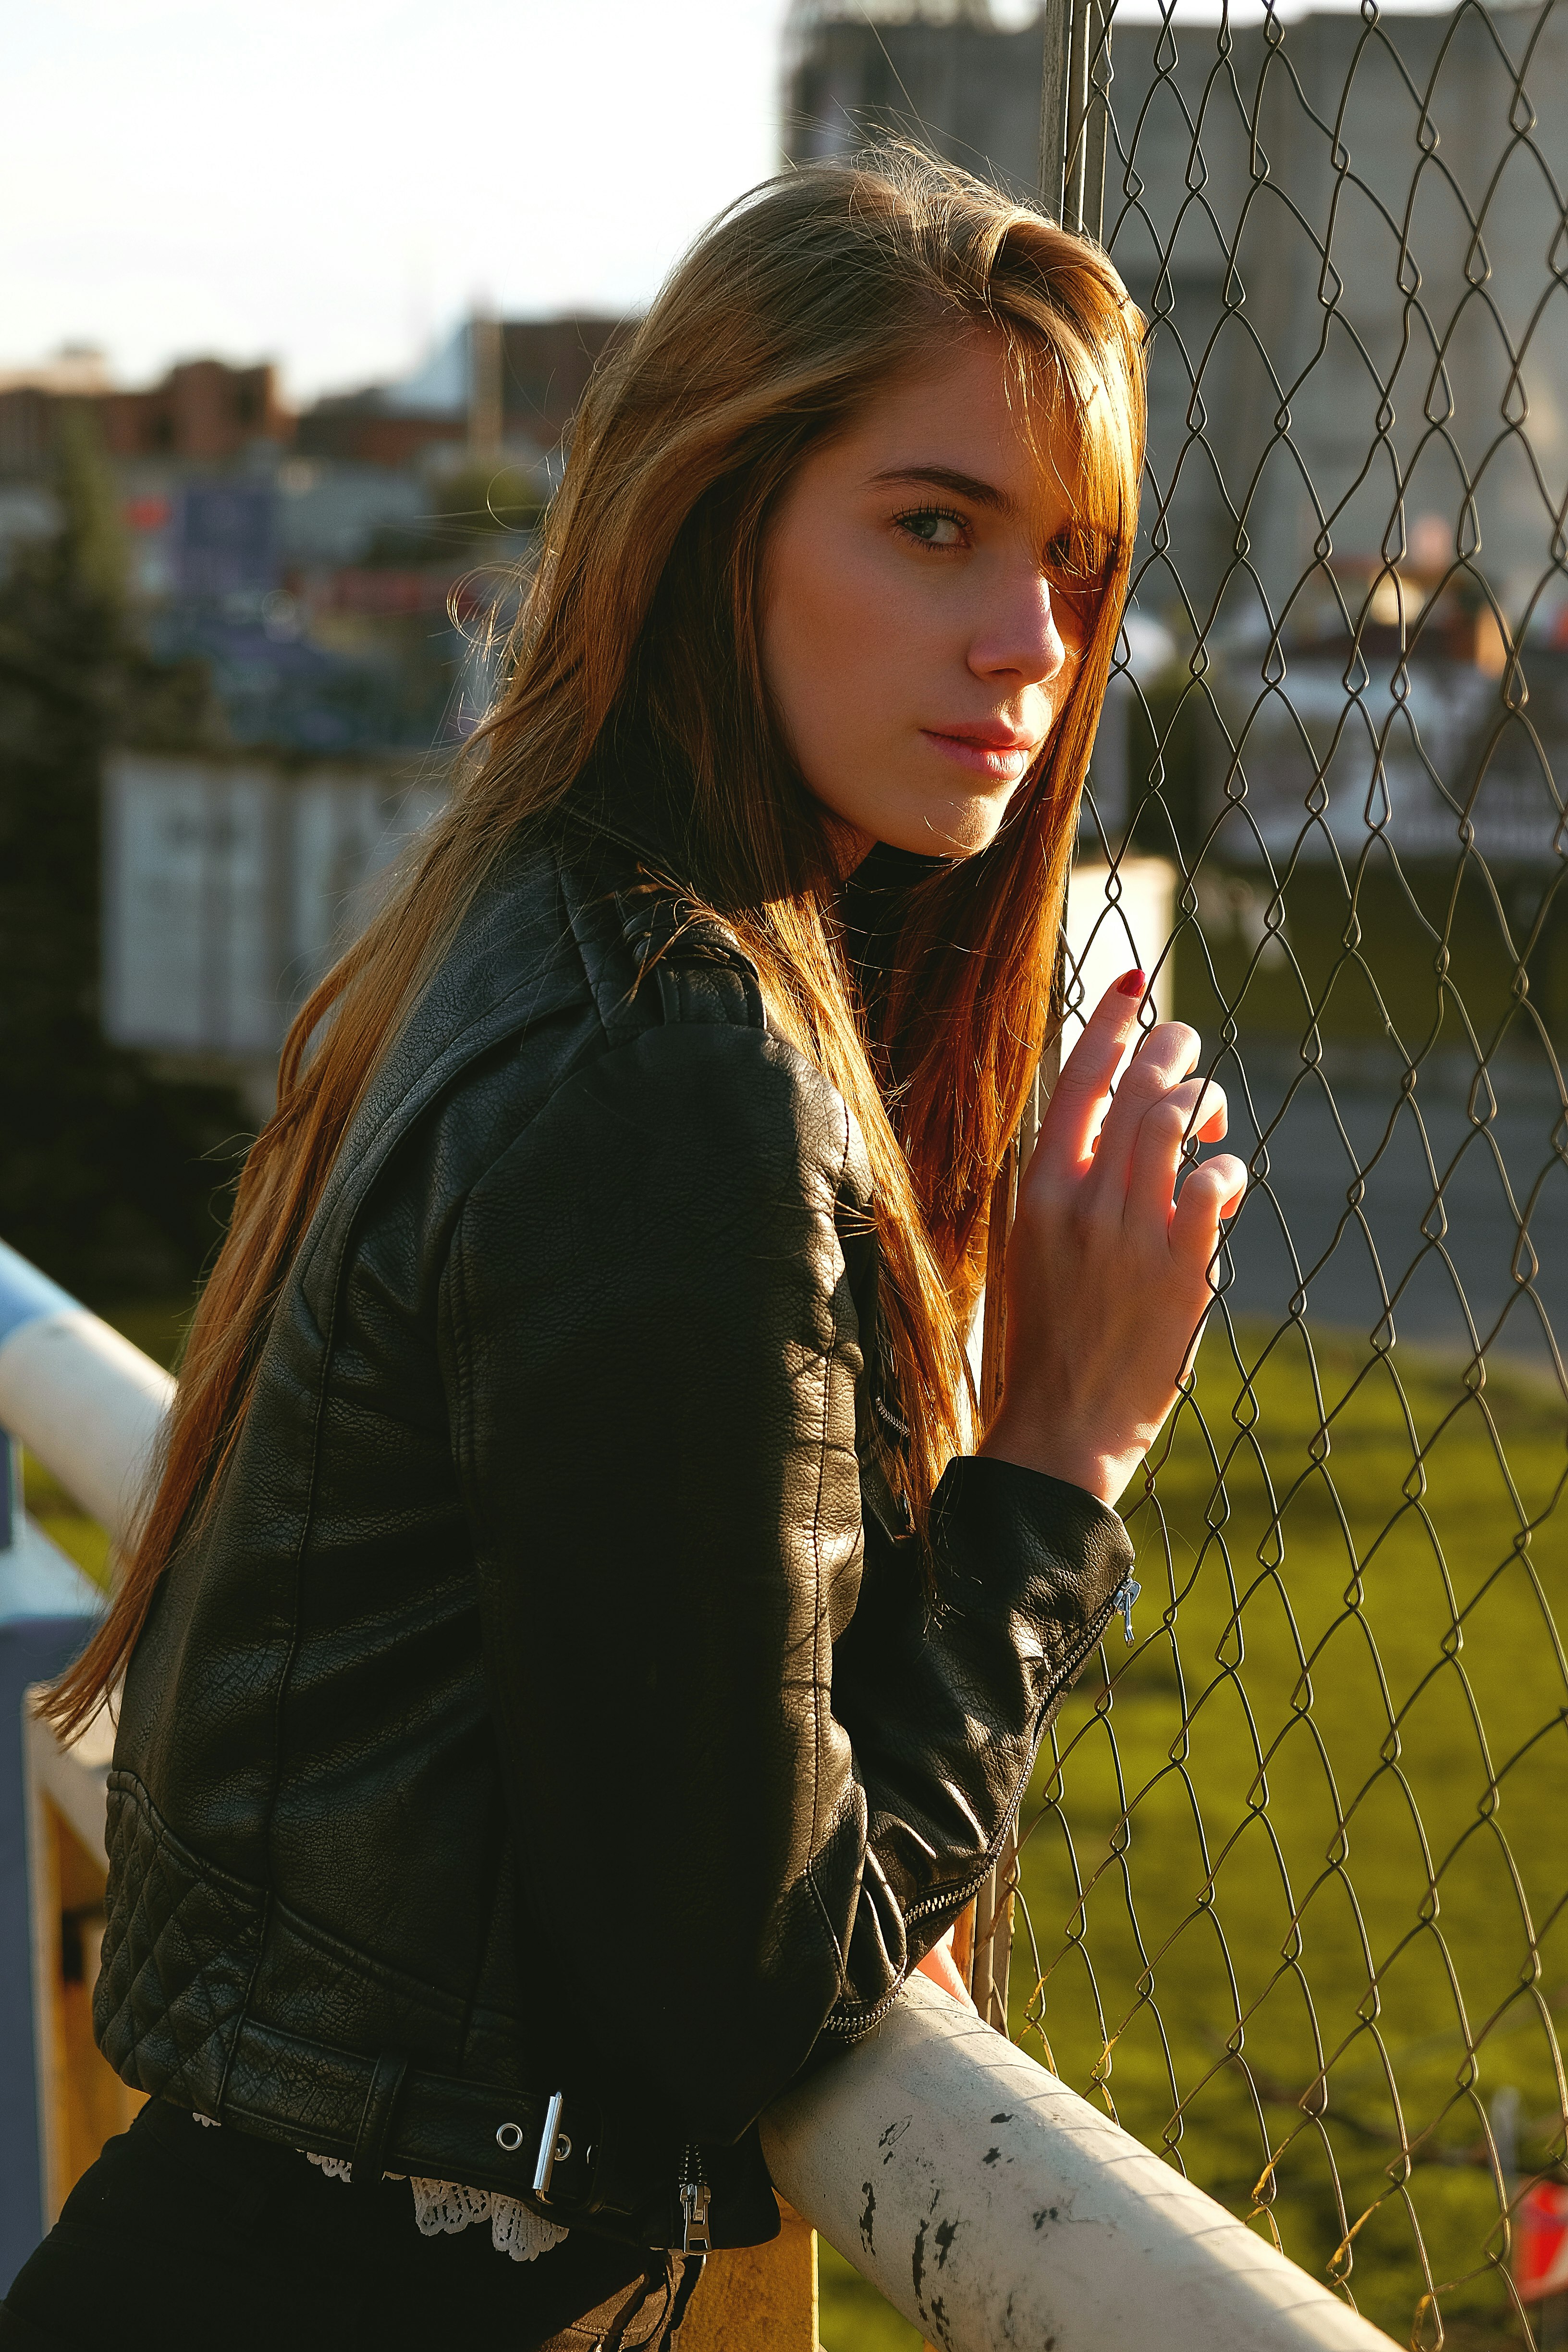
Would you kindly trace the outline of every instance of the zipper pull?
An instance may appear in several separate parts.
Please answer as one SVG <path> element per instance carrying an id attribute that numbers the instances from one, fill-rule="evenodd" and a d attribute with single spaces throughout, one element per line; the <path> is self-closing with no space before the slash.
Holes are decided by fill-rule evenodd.
<path id="1" fill-rule="evenodd" d="M 706 2253 L 711 2251 L 709 2231 L 708 2210 L 710 2192 L 706 2183 L 689 2181 L 682 2184 L 681 2194 L 684 2230 L 682 2250 L 685 2254 Z"/>
<path id="2" fill-rule="evenodd" d="M 1125 1641 L 1129 1645 L 1133 1642 L 1132 1612 L 1135 1603 L 1142 1595 L 1142 1586 L 1130 1572 L 1113 1597 L 1112 1606 L 1120 1609 L 1122 1616 Z"/>
<path id="3" fill-rule="evenodd" d="M 693 2147 L 686 2150 L 685 2178 L 680 2184 L 680 2200 L 683 2221 L 683 2252 L 705 2254 L 711 2251 L 709 2223 L 710 2188 L 700 2178 L 700 2162 Z"/>

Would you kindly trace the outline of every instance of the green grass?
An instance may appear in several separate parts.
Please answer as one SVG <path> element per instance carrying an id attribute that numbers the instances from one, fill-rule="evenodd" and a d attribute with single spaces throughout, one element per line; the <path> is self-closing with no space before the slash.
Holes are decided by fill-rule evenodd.
<path id="1" fill-rule="evenodd" d="M 30 1517 L 106 1591 L 110 1577 L 110 1542 L 101 1525 L 80 1511 L 70 1496 L 34 1455 L 23 1451 L 23 1487 L 25 1507 Z"/>
<path id="2" fill-rule="evenodd" d="M 1514 1049 L 1533 1053 L 1529 1024 L 1519 1018 L 1512 983 L 1515 966 L 1492 896 L 1478 874 L 1430 863 L 1396 870 L 1388 859 L 1370 856 L 1352 895 L 1333 866 L 1308 863 L 1297 867 L 1281 891 L 1284 934 L 1289 951 L 1256 960 L 1257 939 L 1210 916 L 1203 925 L 1207 958 L 1189 934 L 1175 949 L 1179 1014 L 1212 1038 L 1232 1012 L 1248 1032 L 1302 1038 L 1317 1012 L 1323 1036 L 1385 1044 L 1392 1026 L 1412 1049 L 1426 1041 L 1442 1008 L 1442 1045 L 1456 1048 L 1464 1043 L 1459 1001 L 1481 1037 L 1507 1024 Z M 1529 940 L 1542 895 L 1548 899 L 1529 965 L 1531 1000 L 1555 1036 L 1568 1031 L 1568 905 L 1546 880 L 1525 898 L 1516 887 L 1510 905 L 1519 940 Z M 1269 907 L 1272 887 L 1261 868 L 1247 868 L 1240 876 L 1255 893 L 1255 920 Z M 1211 894 L 1227 878 L 1217 868 L 1210 877 Z"/>
<path id="3" fill-rule="evenodd" d="M 819 2236 L 819 2337 L 825 2352 L 921 2352 L 922 2338 L 919 2330 L 903 2319 L 854 2266 Z"/>
<path id="4" fill-rule="evenodd" d="M 1144 1589 L 1133 1651 L 1116 1630 L 1068 1702 L 1037 1780 L 1021 1881 L 1038 1960 L 1021 1916 L 1013 1965 L 1014 2032 L 1237 2213 L 1251 2215 L 1311 2271 L 1342 2278 L 1362 2309 L 1404 2341 L 1432 2289 L 1471 2342 L 1501 2341 L 1510 2301 L 1491 2261 L 1502 2243 L 1484 2116 L 1503 2084 L 1521 2094 L 1521 2154 L 1534 2169 L 1563 2141 L 1554 2051 L 1568 1991 L 1568 1762 L 1562 1646 L 1565 1542 L 1556 1504 L 1567 1465 L 1563 1400 L 1521 1376 L 1492 1378 L 1479 1398 L 1444 1364 L 1399 1355 L 1399 1375 L 1320 1335 L 1314 1363 L 1298 1331 L 1245 1379 L 1221 1332 L 1206 1342 L 1196 1398 L 1170 1433 L 1150 1498 L 1130 1513 Z"/>

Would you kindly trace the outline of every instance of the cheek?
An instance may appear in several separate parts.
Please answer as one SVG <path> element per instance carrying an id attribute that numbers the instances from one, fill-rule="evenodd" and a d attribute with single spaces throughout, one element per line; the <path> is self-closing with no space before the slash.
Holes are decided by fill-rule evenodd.
<path id="1" fill-rule="evenodd" d="M 847 757 L 889 695 L 890 667 L 896 667 L 900 632 L 885 582 L 851 541 L 822 535 L 806 547 L 787 535 L 775 549 L 770 567 L 762 645 L 765 677 L 788 740 L 813 782 L 815 768 L 838 751 Z"/>

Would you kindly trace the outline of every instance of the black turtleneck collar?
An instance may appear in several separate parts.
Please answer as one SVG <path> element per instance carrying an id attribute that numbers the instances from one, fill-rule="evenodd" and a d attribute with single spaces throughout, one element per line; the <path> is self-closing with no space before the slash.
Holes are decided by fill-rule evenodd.
<path id="1" fill-rule="evenodd" d="M 948 869 L 955 861 L 879 843 L 847 878 L 839 898 L 839 910 L 847 958 L 866 1011 L 872 1037 L 879 1032 L 908 893 L 919 884 Z"/>

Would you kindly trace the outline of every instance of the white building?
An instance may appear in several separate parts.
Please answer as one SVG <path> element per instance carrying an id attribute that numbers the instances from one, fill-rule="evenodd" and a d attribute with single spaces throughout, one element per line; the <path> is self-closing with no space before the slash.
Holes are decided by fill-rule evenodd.
<path id="1" fill-rule="evenodd" d="M 263 759 L 220 760 L 123 751 L 110 762 L 105 785 L 102 1018 L 112 1040 L 233 1075 L 260 1108 L 269 1108 L 279 1050 L 293 1014 L 366 916 L 399 853 L 445 797 L 437 763 L 281 766 Z"/>

